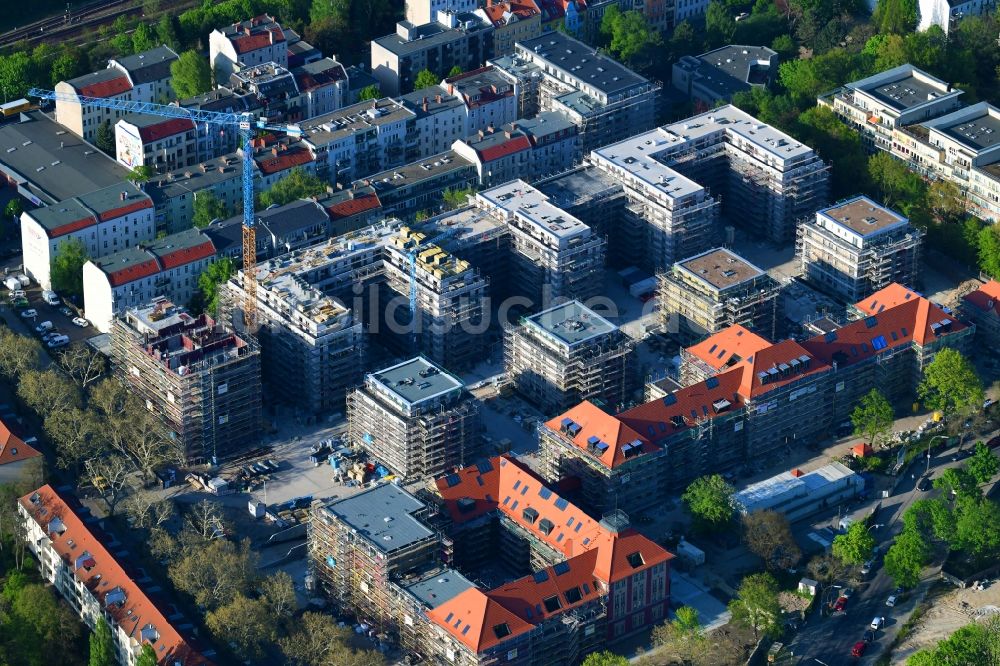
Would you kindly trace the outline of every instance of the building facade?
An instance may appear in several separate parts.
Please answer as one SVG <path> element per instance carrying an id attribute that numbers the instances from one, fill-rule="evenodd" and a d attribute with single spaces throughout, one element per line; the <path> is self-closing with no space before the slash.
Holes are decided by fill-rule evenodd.
<path id="1" fill-rule="evenodd" d="M 167 118 L 145 114 L 128 114 L 115 124 L 116 160 L 125 167 L 131 170 L 144 165 L 160 173 L 194 165 L 198 157 L 196 124 L 189 119 Z"/>
<path id="2" fill-rule="evenodd" d="M 209 61 L 216 81 L 228 81 L 232 74 L 245 68 L 270 63 L 274 63 L 284 68 L 288 67 L 288 44 L 284 30 L 275 19 L 265 14 L 219 29 L 213 30 L 209 37 Z"/>

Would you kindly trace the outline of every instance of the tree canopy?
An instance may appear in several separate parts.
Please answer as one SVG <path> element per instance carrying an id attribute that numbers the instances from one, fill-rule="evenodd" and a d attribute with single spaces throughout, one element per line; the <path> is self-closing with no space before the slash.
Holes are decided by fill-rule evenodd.
<path id="1" fill-rule="evenodd" d="M 209 265 L 199 277 L 198 284 L 201 300 L 204 305 L 204 310 L 216 316 L 219 308 L 219 287 L 231 278 L 235 271 L 234 262 L 228 258 L 222 258 Z"/>
<path id="2" fill-rule="evenodd" d="M 851 524 L 845 533 L 835 536 L 832 545 L 832 553 L 846 564 L 859 565 L 871 558 L 873 549 L 876 543 L 875 539 L 867 525 L 862 522 L 858 521 Z"/>
<path id="3" fill-rule="evenodd" d="M 700 477 L 690 484 L 682 496 L 682 500 L 699 528 L 707 530 L 717 530 L 726 526 L 732 518 L 734 512 L 733 501 L 734 488 L 719 475 L 712 475 Z"/>
<path id="4" fill-rule="evenodd" d="M 869 393 L 863 396 L 851 414 L 851 420 L 854 427 L 855 435 L 863 437 L 873 446 L 883 443 L 892 429 L 894 421 L 894 412 L 890 403 L 878 389 L 873 388 Z"/>
<path id="5" fill-rule="evenodd" d="M 188 50 L 181 53 L 178 59 L 171 64 L 171 84 L 178 99 L 186 99 L 210 91 L 212 87 L 212 73 L 207 59 L 195 50 Z M 219 82 L 220 85 L 229 82 Z"/>
<path id="6" fill-rule="evenodd" d="M 371 85 L 366 86 L 359 91 L 359 101 L 375 100 L 380 98 L 381 94 L 378 85 L 371 84 Z"/>
<path id="7" fill-rule="evenodd" d="M 223 202 L 210 190 L 205 190 L 195 194 L 195 199 L 193 203 L 193 215 L 192 219 L 193 225 L 198 228 L 206 228 L 214 219 L 225 219 L 229 216 L 229 212 Z"/>
<path id="8" fill-rule="evenodd" d="M 414 90 L 418 90 L 429 87 L 437 86 L 441 79 L 434 73 L 427 69 L 419 71 L 415 78 L 413 86 Z"/>
<path id="9" fill-rule="evenodd" d="M 259 195 L 261 205 L 265 207 L 273 205 L 283 205 L 301 199 L 321 194 L 326 192 L 327 183 L 317 176 L 308 172 L 301 168 L 294 168 L 289 174 L 280 179 L 268 190 Z"/>
<path id="10" fill-rule="evenodd" d="M 614 653 L 610 651 L 602 651 L 600 652 L 592 652 L 582 661 L 582 666 L 628 666 L 629 660 L 625 657 Z"/>
<path id="11" fill-rule="evenodd" d="M 884 568 L 886 572 L 893 580 L 896 585 L 909 588 L 914 586 L 920 581 L 920 575 L 930 556 L 930 548 L 924 536 L 914 529 L 904 529 L 897 537 L 886 553 L 884 560 Z"/>
<path id="12" fill-rule="evenodd" d="M 966 466 L 969 473 L 975 480 L 979 484 L 984 484 L 990 481 L 1000 470 L 1000 460 L 982 441 L 978 441 L 975 446 L 973 455 L 968 460 Z"/>
<path id="13" fill-rule="evenodd" d="M 791 531 L 788 519 L 781 513 L 769 510 L 753 512 L 743 517 L 743 525 L 744 539 L 749 550 L 763 560 L 766 568 L 772 571 L 791 568 L 801 559 L 802 553 Z"/>
<path id="14" fill-rule="evenodd" d="M 971 362 L 958 351 L 950 348 L 943 348 L 937 352 L 933 361 L 925 367 L 923 379 L 918 388 L 918 393 L 929 408 L 942 411 L 946 415 L 968 408 L 980 407 L 984 400 L 984 388 Z"/>
<path id="15" fill-rule="evenodd" d="M 736 598 L 730 602 L 729 607 L 733 622 L 751 629 L 756 640 L 764 636 L 777 637 L 782 631 L 781 612 L 778 596 L 779 588 L 776 580 L 768 573 L 750 574 L 744 578 L 737 592 Z"/>
<path id="16" fill-rule="evenodd" d="M 77 238 L 70 238 L 61 243 L 52 260 L 50 277 L 53 289 L 64 295 L 82 297 L 83 291 L 83 279 L 82 270 L 83 266 L 89 258 L 83 242 Z"/>

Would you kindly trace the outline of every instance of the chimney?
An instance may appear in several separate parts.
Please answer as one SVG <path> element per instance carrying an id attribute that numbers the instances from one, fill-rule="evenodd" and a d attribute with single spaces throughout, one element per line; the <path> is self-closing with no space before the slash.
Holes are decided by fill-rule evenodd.
<path id="1" fill-rule="evenodd" d="M 484 138 L 485 134 L 483 130 L 481 128 L 478 132 L 479 137 L 480 139 Z"/>
<path id="2" fill-rule="evenodd" d="M 511 125 L 511 130 L 512 132 L 517 130 L 518 128 L 516 122 L 512 122 Z"/>
<path id="3" fill-rule="evenodd" d="M 244 32 L 246 36 L 250 36 L 251 34 L 251 28 L 248 26 L 244 28 Z"/>
<path id="4" fill-rule="evenodd" d="M 440 94 L 437 94 L 435 97 L 435 102 L 438 104 L 440 104 L 442 100 L 442 98 Z"/>
<path id="5" fill-rule="evenodd" d="M 504 134 L 507 139 L 511 139 L 512 138 L 512 134 L 510 130 L 506 130 L 505 129 Z"/>
<path id="6" fill-rule="evenodd" d="M 487 127 L 487 131 L 489 134 L 493 134 L 495 131 L 495 129 L 492 123 Z"/>
<path id="7" fill-rule="evenodd" d="M 271 150 L 273 156 L 277 157 L 280 151 L 280 144 L 276 144 L 278 145 L 273 146 Z"/>
<path id="8" fill-rule="evenodd" d="M 453 84 L 449 84 L 448 88 L 448 92 L 451 96 L 452 95 L 454 94 L 454 86 Z"/>
<path id="9" fill-rule="evenodd" d="M 422 108 L 424 112 L 428 112 L 428 98 L 425 96 L 422 101 Z"/>
<path id="10" fill-rule="evenodd" d="M 120 200 L 122 201 L 126 201 L 128 196 L 128 194 L 125 190 L 120 193 Z"/>

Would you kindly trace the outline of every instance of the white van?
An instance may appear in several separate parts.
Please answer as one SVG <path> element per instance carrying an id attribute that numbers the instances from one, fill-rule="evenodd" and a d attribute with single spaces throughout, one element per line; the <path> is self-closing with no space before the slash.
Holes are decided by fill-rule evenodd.
<path id="1" fill-rule="evenodd" d="M 60 304 L 60 300 L 56 292 L 49 290 L 44 290 L 42 293 L 43 300 L 50 305 L 54 306 L 58 306 Z"/>
<path id="2" fill-rule="evenodd" d="M 21 274 L 16 275 L 16 278 L 19 282 L 22 288 L 26 287 L 30 285 L 30 279 L 25 274 L 21 273 Z"/>
<path id="3" fill-rule="evenodd" d="M 13 276 L 9 276 L 4 279 L 3 284 L 11 291 L 17 290 L 21 289 L 21 285 L 17 278 Z"/>

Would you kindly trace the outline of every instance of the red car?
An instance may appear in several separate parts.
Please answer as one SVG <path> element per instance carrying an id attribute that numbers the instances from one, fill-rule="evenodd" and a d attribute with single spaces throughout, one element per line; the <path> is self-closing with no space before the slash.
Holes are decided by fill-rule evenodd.
<path id="1" fill-rule="evenodd" d="M 833 612 L 844 612 L 848 600 L 846 597 L 840 596 L 836 601 L 833 606 Z"/>
<path id="2" fill-rule="evenodd" d="M 858 641 L 853 647 L 851 652 L 851 656 L 855 658 L 860 658 L 865 652 L 867 648 L 867 641 Z"/>

